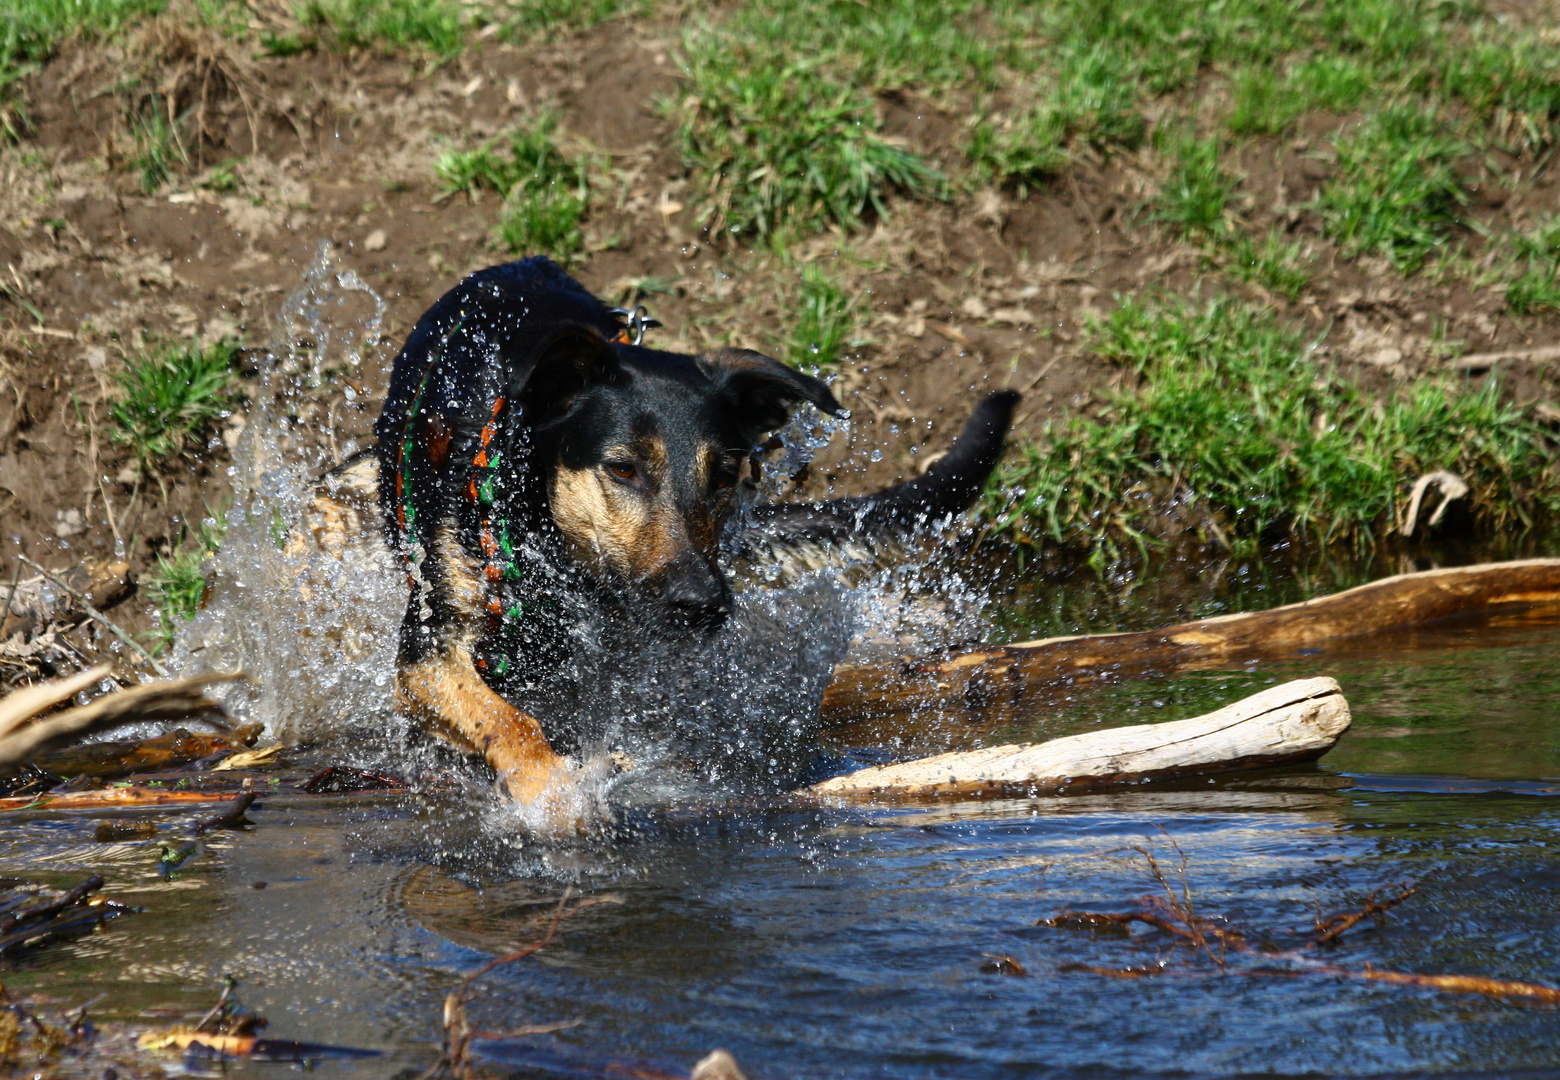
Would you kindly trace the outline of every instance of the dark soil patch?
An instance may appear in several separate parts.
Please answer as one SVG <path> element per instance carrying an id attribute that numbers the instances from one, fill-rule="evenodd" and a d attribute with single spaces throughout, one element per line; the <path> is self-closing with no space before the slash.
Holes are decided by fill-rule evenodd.
<path id="1" fill-rule="evenodd" d="M 49 566 L 113 554 L 117 540 L 137 573 L 179 542 L 182 527 L 223 503 L 227 451 L 217 430 L 205 450 L 171 466 L 157 483 L 135 483 L 105 427 L 114 374 L 128 355 L 156 340 L 227 334 L 264 346 L 279 305 L 325 240 L 388 302 L 386 348 L 318 401 L 320 438 L 346 448 L 367 440 L 394 348 L 421 312 L 466 272 L 510 257 L 491 241 L 496 199 L 441 198 L 432 167 L 442 145 L 469 146 L 556 109 L 566 138 L 597 162 L 580 279 L 609 299 L 643 301 L 665 325 L 655 343 L 692 349 L 720 341 L 773 350 L 787 328 L 782 303 L 798 271 L 714 239 L 696 226 L 694 188 L 673 147 L 672 123 L 656 105 L 676 88 L 674 23 L 601 26 L 572 40 L 524 47 L 486 42 L 430 73 L 408 59 L 317 52 L 216 62 L 164 28 L 113 46 L 70 45 L 25 84 L 32 135 L 0 155 L 0 270 L 15 301 L 0 306 L 0 577 L 9 581 L 18 550 Z M 822 457 L 806 490 L 860 490 L 907 476 L 948 441 L 980 393 L 1005 386 L 1025 391 L 1019 431 L 1035 438 L 1048 422 L 1097 406 L 1122 373 L 1079 348 L 1086 318 L 1109 310 L 1117 293 L 1229 289 L 1204 254 L 1149 225 L 1140 210 L 1161 179 L 1162 161 L 1147 150 L 1080 167 L 1023 197 L 987 190 L 955 204 L 904 204 L 853 241 L 836 266 L 864 302 L 861 345 L 843 368 L 836 390 L 854 415 L 851 431 Z M 1253 142 L 1239 153 L 1241 213 L 1256 230 L 1277 227 L 1307 244 L 1316 278 L 1294 304 L 1252 287 L 1249 295 L 1316 333 L 1322 348 L 1382 390 L 1445 371 L 1449 341 L 1470 352 L 1560 341 L 1560 317 L 1507 315 L 1498 290 L 1426 275 L 1404 280 L 1379 259 L 1339 260 L 1307 205 L 1331 168 L 1319 153 L 1341 120 L 1309 117 L 1296 137 Z M 124 96 L 113 89 L 127 65 L 160 64 L 168 92 L 209 94 L 201 144 L 157 196 L 144 195 L 129 168 Z M 881 101 L 887 131 L 944 164 L 959 161 L 963 119 L 910 94 Z M 1515 194 L 1483 182 L 1470 216 L 1501 226 L 1560 209 L 1553 166 L 1545 164 Z M 1518 366 L 1503 376 L 1519 400 L 1556 400 L 1549 370 Z M 839 238 L 821 237 L 791 253 L 801 259 L 833 258 Z M 202 90 L 187 78 L 203 62 L 220 72 Z M 210 170 L 227 161 L 237 182 L 225 190 Z M 84 532 L 62 521 L 68 510 L 80 511 Z M 146 626 L 145 605 L 125 623 Z"/>

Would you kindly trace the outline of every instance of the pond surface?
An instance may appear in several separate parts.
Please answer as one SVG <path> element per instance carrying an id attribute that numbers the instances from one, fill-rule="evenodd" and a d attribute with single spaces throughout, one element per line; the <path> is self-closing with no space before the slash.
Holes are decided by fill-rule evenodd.
<path id="1" fill-rule="evenodd" d="M 384 1059 L 319 1064 L 322 1076 L 383 1077 L 428 1066 L 436 1054 L 443 997 L 480 963 L 541 934 L 563 891 L 617 899 L 575 915 L 556 944 L 484 978 L 471 1010 L 474 1027 L 494 1033 L 575 1020 L 560 1032 L 477 1044 L 487 1066 L 516 1075 L 582 1075 L 591 1053 L 687 1067 L 714 1047 L 728 1048 L 752 1077 L 1006 1077 L 1496 1075 L 1560 1076 L 1560 1008 L 1369 981 L 1245 953 L 1215 961 L 1157 931 L 1114 937 L 1035 925 L 1066 910 L 1124 912 L 1158 888 L 1136 847 L 1155 853 L 1177 889 L 1178 844 L 1195 909 L 1282 950 L 1305 942 L 1318 915 L 1358 906 L 1377 887 L 1412 881 L 1419 890 L 1379 923 L 1368 921 L 1317 958 L 1339 969 L 1468 974 L 1560 986 L 1560 799 L 1560 627 L 1479 625 L 1261 665 L 1098 687 L 1008 726 L 1002 738 L 1045 737 L 1110 724 L 1193 715 L 1285 678 L 1324 673 L 1338 677 L 1355 712 L 1355 728 L 1320 765 L 1116 794 L 889 809 L 827 810 L 726 805 L 642 814 L 614 842 L 588 847 L 532 846 L 494 829 L 485 810 L 457 797 L 309 797 L 278 784 L 244 833 L 223 833 L 165 883 L 146 843 L 95 844 L 89 817 L 9 817 L 0 833 L 0 873 L 67 883 L 92 870 L 108 878 L 107 894 L 145 909 L 4 975 L 7 987 L 92 1006 L 94 1016 L 167 1021 L 205 1011 L 228 973 L 240 978 L 239 999 L 271 1019 L 270 1036 L 386 1050 Z M 1013 958 L 1026 975 L 989 973 L 990 954 Z M 1146 977 L 1114 978 L 1072 966 L 1158 971 Z M 229 1071 L 275 1075 L 288 1066 L 247 1063 Z"/>

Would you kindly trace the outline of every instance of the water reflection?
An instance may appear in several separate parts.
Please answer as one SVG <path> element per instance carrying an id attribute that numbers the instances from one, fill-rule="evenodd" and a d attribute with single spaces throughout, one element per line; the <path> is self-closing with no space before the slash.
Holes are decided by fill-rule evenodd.
<path id="1" fill-rule="evenodd" d="M 223 973 L 239 974 L 247 998 L 287 1037 L 393 1049 L 404 1064 L 431 1061 L 444 993 L 480 962 L 536 935 L 565 891 L 619 900 L 583 913 L 559 943 L 530 960 L 492 973 L 472 1006 L 473 1023 L 492 1032 L 580 1019 L 579 1026 L 522 1041 L 551 1047 L 557 1069 L 578 1050 L 686 1065 L 723 1045 L 757 1077 L 899 1077 L 1347 1075 L 1560 1067 L 1553 1008 L 1324 977 L 1222 975 L 1159 937 L 1119 939 L 1035 926 L 1062 910 L 1125 910 L 1156 886 L 1128 846 L 1180 844 L 1198 910 L 1283 942 L 1381 885 L 1409 879 L 1420 891 L 1377 927 L 1363 928 L 1327 958 L 1346 965 L 1560 983 L 1560 800 L 1425 780 L 1432 775 L 1493 776 L 1520 763 L 1528 777 L 1560 774 L 1549 732 L 1560 694 L 1553 667 L 1560 631 L 1522 630 L 1438 649 L 1339 661 L 1358 727 L 1323 765 L 1179 786 L 1083 796 L 871 811 L 733 805 L 643 813 L 609 843 L 564 849 L 493 837 L 464 798 L 314 802 L 299 794 L 270 797 L 250 833 L 224 837 L 170 884 L 162 885 L 147 847 L 90 844 L 91 822 L 17 821 L 0 838 L 0 872 L 71 877 L 93 868 L 147 911 L 6 977 L 8 985 L 83 1001 L 116 987 L 100 1010 L 205 1009 Z M 1272 668 L 1106 687 L 1072 704 L 1068 724 L 1118 721 L 1159 699 L 1177 716 L 1291 673 Z M 1071 964 L 1138 968 L 1164 961 L 1167 975 L 1126 981 L 1065 970 Z M 511 1044 L 484 1044 L 494 1069 L 538 1067 L 535 1054 Z M 986 952 L 1013 956 L 1030 973 L 1023 979 L 981 972 Z M 386 1076 L 385 1064 L 323 1064 L 332 1076 Z"/>

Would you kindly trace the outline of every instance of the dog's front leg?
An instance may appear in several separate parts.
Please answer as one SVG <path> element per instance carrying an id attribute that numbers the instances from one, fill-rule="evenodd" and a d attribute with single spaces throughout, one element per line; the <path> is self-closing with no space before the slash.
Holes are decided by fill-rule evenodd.
<path id="1" fill-rule="evenodd" d="M 440 725 L 458 741 L 481 753 L 517 801 L 533 804 L 564 776 L 567 761 L 552 750 L 537 720 L 509 704 L 483 681 L 467 648 L 456 646 L 445 652 L 400 668 L 396 687 L 403 706 L 416 717 Z"/>

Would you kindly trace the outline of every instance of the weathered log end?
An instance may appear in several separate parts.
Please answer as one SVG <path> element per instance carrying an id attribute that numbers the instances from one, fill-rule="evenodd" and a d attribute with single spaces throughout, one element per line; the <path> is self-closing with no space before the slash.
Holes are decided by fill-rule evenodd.
<path id="1" fill-rule="evenodd" d="M 1336 680 L 1321 677 L 1293 681 L 1269 688 L 1203 716 L 1183 720 L 1094 731 L 1035 744 L 1023 744 L 944 754 L 894 765 L 872 767 L 811 786 L 809 793 L 830 798 L 899 800 L 937 798 L 973 798 L 1085 791 L 1161 778 L 1198 775 L 1313 760 L 1328 751 L 1351 724 L 1351 712 Z"/>

